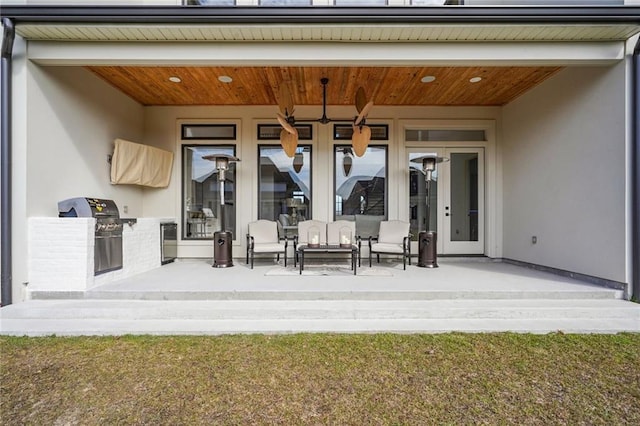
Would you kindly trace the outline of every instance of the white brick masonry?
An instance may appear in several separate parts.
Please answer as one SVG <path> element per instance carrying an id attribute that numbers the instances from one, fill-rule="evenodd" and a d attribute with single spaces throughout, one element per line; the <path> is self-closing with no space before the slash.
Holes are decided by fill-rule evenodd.
<path id="1" fill-rule="evenodd" d="M 84 291 L 93 287 L 160 267 L 160 223 L 168 220 L 157 218 L 141 218 L 132 226 L 125 224 L 123 228 L 123 269 L 94 276 L 94 236 L 95 218 L 47 218 L 37 217 L 29 219 L 29 245 L 28 260 L 29 276 L 28 291 Z"/>
<path id="2" fill-rule="evenodd" d="M 136 224 L 130 226 L 125 223 L 123 227 L 123 268 L 118 270 L 96 276 L 92 286 L 101 285 L 112 281 L 121 279 L 162 266 L 161 265 L 160 238 L 160 223 L 167 220 L 162 220 L 158 218 L 138 218 Z"/>
<path id="3" fill-rule="evenodd" d="M 30 218 L 28 222 L 28 263 L 29 279 L 28 290 L 75 291 L 81 291 L 86 289 L 88 283 L 93 281 L 94 257 L 94 236 L 95 218 Z"/>

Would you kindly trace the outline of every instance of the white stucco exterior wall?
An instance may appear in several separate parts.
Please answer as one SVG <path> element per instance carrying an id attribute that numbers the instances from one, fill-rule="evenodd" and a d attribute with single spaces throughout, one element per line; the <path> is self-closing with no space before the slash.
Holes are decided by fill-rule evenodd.
<path id="1" fill-rule="evenodd" d="M 113 199 L 122 212 L 123 206 L 128 205 L 128 213 L 123 215 L 136 217 L 142 214 L 142 189 L 136 186 L 124 185 L 111 185 L 108 157 L 113 151 L 113 142 L 116 137 L 141 142 L 143 133 L 143 107 L 115 89 L 84 68 L 72 67 L 41 67 L 29 62 L 28 101 L 29 107 L 27 165 L 27 210 L 29 216 L 57 216 L 57 201 L 71 197 L 84 196 Z"/>
<path id="2" fill-rule="evenodd" d="M 625 65 L 620 63 L 612 67 L 567 68 L 505 107 L 503 113 L 504 223 L 504 257 L 626 283 L 625 215 Z M 532 236 L 537 236 L 537 244 L 532 244 Z"/>

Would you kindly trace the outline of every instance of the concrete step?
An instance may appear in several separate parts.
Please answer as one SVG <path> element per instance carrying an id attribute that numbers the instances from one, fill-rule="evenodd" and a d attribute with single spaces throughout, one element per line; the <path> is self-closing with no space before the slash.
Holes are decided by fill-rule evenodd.
<path id="1" fill-rule="evenodd" d="M 33 300 L 0 308 L 0 333 L 11 335 L 111 335 L 134 334 L 206 334 L 211 335 L 235 333 L 351 332 L 445 332 L 452 331 L 475 332 L 503 331 L 544 333 L 556 331 L 571 333 L 612 333 L 624 331 L 640 332 L 640 305 L 622 300 L 557 299 L 459 300 L 399 300 L 383 301 L 351 300 L 279 301 L 261 300 L 166 301 L 122 300 Z"/>
<path id="2" fill-rule="evenodd" d="M 35 291 L 30 294 L 31 300 L 65 300 L 82 299 L 105 300 L 162 300 L 187 301 L 248 300 L 264 301 L 269 300 L 305 300 L 309 301 L 332 300 L 336 301 L 345 300 L 386 301 L 401 300 L 405 301 L 422 300 L 510 300 L 525 299 L 570 300 L 584 299 L 586 300 L 623 299 L 623 291 L 591 287 L 591 289 L 559 290 L 514 289 L 508 290 L 444 290 L 440 289 L 436 290 L 376 290 L 347 288 L 343 290 L 327 289 L 314 289 L 298 286 L 298 289 L 271 289 L 259 290 L 255 289 L 237 290 L 181 290 L 177 287 L 173 289 L 151 290 L 124 290 L 120 289 L 100 290 L 90 290 L 86 292 L 65 292 Z"/>

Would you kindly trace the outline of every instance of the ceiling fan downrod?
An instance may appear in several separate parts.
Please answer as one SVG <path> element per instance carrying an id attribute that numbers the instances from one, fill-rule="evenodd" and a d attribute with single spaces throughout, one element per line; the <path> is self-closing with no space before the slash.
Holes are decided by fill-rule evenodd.
<path id="1" fill-rule="evenodd" d="M 327 117 L 326 114 L 326 87 L 328 83 L 329 79 L 325 77 L 321 78 L 321 80 L 323 87 L 323 110 L 322 117 L 316 120 L 322 124 L 327 124 L 332 121 L 332 120 Z"/>

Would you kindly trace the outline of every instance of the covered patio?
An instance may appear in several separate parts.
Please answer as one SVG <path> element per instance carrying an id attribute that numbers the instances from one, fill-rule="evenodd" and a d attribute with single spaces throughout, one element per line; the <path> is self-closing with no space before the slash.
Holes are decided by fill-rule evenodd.
<path id="1" fill-rule="evenodd" d="M 559 331 L 577 333 L 640 332 L 640 305 L 623 300 L 623 290 L 606 288 L 575 279 L 485 258 L 444 258 L 437 269 L 426 269 L 411 265 L 404 271 L 401 263 L 391 262 L 362 266 L 360 275 L 353 276 L 348 268 L 330 268 L 320 262 L 307 268 L 307 273 L 301 276 L 292 268 L 285 269 L 271 260 L 257 261 L 253 270 L 240 261 L 230 268 L 212 268 L 210 259 L 185 259 L 133 277 L 95 287 L 83 293 L 33 292 L 29 301 L 5 307 L 1 311 L 1 333 L 12 335 L 49 335 L 196 334 L 215 335 L 231 333 L 373 332 L 437 333 L 442 332 L 522 332 L 545 333 Z"/>

